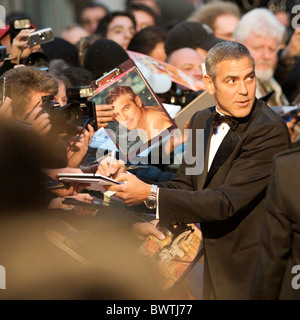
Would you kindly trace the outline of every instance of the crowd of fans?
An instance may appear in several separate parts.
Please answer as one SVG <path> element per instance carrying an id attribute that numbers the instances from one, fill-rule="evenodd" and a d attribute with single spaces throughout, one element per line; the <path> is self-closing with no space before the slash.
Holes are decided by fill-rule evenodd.
<path id="1" fill-rule="evenodd" d="M 130 51 L 138 52 L 176 67 L 193 80 L 202 82 L 205 72 L 204 64 L 208 51 L 216 45 L 225 41 L 235 41 L 245 45 L 254 57 L 257 82 L 256 97 L 267 102 L 270 107 L 288 107 L 280 114 L 286 122 L 294 148 L 300 141 L 299 111 L 300 55 L 300 29 L 291 30 L 292 13 L 287 9 L 278 11 L 265 7 L 252 9 L 245 12 L 233 1 L 208 1 L 197 7 L 190 16 L 172 26 L 162 19 L 157 1 L 131 1 L 127 2 L 125 11 L 111 11 L 104 5 L 92 2 L 84 3 L 77 12 L 77 24 L 66 28 L 50 42 L 32 47 L 28 47 L 28 37 L 37 30 L 32 20 L 30 27 L 22 29 L 13 37 L 11 21 L 25 19 L 21 14 L 11 15 L 6 28 L 0 30 L 1 45 L 6 47 L 6 56 L 1 63 L 0 71 L 1 83 L 0 124 L 1 174 L 1 215 L 38 212 L 47 216 L 55 211 L 55 219 L 63 217 L 65 234 L 77 243 L 69 229 L 78 227 L 78 233 L 87 237 L 85 227 L 90 227 L 94 241 L 80 242 L 81 250 L 86 252 L 86 259 L 98 265 L 100 259 L 94 259 L 95 252 L 100 249 L 93 242 L 107 241 L 98 235 L 94 224 L 103 225 L 98 229 L 108 237 L 115 237 L 115 232 L 109 233 L 106 228 L 127 230 L 126 237 L 131 238 L 131 227 L 141 220 L 135 210 L 126 207 L 102 206 L 93 208 L 66 204 L 64 200 L 71 198 L 92 204 L 95 198 L 103 197 L 102 193 L 88 190 L 84 184 L 62 185 L 58 180 L 58 173 L 97 173 L 99 164 L 96 155 L 97 149 L 92 142 L 95 135 L 100 133 L 104 136 L 109 123 L 118 117 L 117 110 L 112 105 L 95 105 L 95 119 L 81 124 L 69 125 L 55 115 L 51 108 L 57 107 L 62 108 L 71 103 L 69 92 L 74 88 L 92 87 L 95 81 L 129 59 Z M 131 172 L 146 182 L 168 181 L 175 177 L 178 167 L 162 163 L 150 164 L 141 168 L 135 167 Z M 172 105 L 172 98 L 176 92 L 188 92 L 190 102 L 205 90 L 194 91 L 172 82 L 169 91 L 156 93 L 163 105 Z M 82 297 L 77 293 L 73 293 L 76 298 L 106 298 L 104 289 L 87 292 L 86 286 L 82 285 Z M 154 297 L 157 292 L 149 291 L 148 284 L 141 283 L 143 291 L 141 298 Z M 134 275 L 126 265 L 122 285 Z M 114 211 L 114 217 L 97 219 L 96 214 L 101 215 L 101 210 L 110 215 Z M 73 219 L 75 215 L 85 221 L 83 226 Z M 172 154 L 178 145 L 184 145 L 185 141 L 181 141 L 170 149 Z M 111 294 L 111 298 L 124 297 L 121 293 Z M 134 289 L 129 298 L 137 299 L 137 295 Z M 153 216 L 149 213 L 146 219 L 150 221 Z M 136 211 L 148 212 L 144 207 Z M 181 291 L 180 298 L 187 298 Z M 186 105 L 182 104 L 179 109 L 184 109 Z M 19 287 L 17 294 L 23 294 Z M 54 222 L 46 220 L 51 226 Z M 283 24 L 283 15 L 287 22 Z M 73 296 L 67 291 L 66 296 Z"/>

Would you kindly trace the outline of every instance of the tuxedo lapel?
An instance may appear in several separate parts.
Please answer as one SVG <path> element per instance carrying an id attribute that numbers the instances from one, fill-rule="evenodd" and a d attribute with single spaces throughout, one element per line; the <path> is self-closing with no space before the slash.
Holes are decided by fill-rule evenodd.
<path id="1" fill-rule="evenodd" d="M 255 103 L 249 115 L 243 118 L 239 118 L 239 124 L 235 131 L 229 130 L 227 134 L 223 140 L 214 158 L 208 173 L 208 160 L 210 144 L 210 140 L 212 135 L 211 116 L 208 119 L 210 122 L 209 130 L 210 134 L 209 139 L 206 140 L 207 144 L 206 146 L 205 167 L 206 172 L 205 179 L 203 183 L 202 187 L 206 187 L 216 173 L 218 169 L 222 166 L 232 153 L 234 150 L 240 138 L 243 133 L 247 128 L 249 124 L 254 117 L 257 112 L 257 109 L 260 109 L 263 102 L 256 99 Z"/>
<path id="2" fill-rule="evenodd" d="M 219 168 L 220 167 L 221 167 L 232 153 L 236 146 L 236 144 L 238 140 L 238 133 L 233 131 L 230 129 L 220 145 L 214 158 L 209 171 L 206 177 L 205 185 L 207 185 L 210 181 Z"/>
<path id="3" fill-rule="evenodd" d="M 210 115 L 207 120 L 204 132 L 204 166 L 203 173 L 200 175 L 199 188 L 201 188 L 204 186 L 206 179 L 208 171 L 208 164 L 209 154 L 210 142 L 212 135 L 213 132 L 212 127 L 212 115 Z"/>
<path id="4" fill-rule="evenodd" d="M 205 188 L 212 178 L 216 173 L 220 166 L 222 166 L 234 150 L 240 138 L 243 133 L 247 128 L 252 119 L 255 115 L 258 108 L 255 106 L 262 104 L 263 102 L 256 99 L 254 106 L 251 111 L 249 115 L 243 118 L 239 118 L 239 124 L 235 131 L 229 130 L 227 134 L 223 140 L 215 156 L 209 171 L 208 173 L 208 165 L 210 145 L 211 138 L 213 134 L 212 121 L 212 113 L 215 107 L 209 108 L 211 112 L 210 113 L 206 121 L 204 129 L 204 166 L 203 173 L 199 177 L 197 182 L 198 184 L 198 188 L 201 189 Z"/>

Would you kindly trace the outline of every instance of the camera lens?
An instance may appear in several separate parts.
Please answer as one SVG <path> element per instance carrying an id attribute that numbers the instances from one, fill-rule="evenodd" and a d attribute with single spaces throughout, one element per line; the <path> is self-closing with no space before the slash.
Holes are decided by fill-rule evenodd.
<path id="1" fill-rule="evenodd" d="M 81 121 L 83 115 L 79 103 L 71 103 L 63 107 L 65 115 L 65 120 L 66 124 L 73 127 L 78 125 L 80 123 L 80 119 Z"/>

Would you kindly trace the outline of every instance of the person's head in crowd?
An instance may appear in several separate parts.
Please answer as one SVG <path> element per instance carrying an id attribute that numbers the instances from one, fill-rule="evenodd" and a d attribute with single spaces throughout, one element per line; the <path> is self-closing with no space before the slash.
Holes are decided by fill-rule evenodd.
<path id="1" fill-rule="evenodd" d="M 126 4 L 125 2 L 126 7 L 133 5 L 144 5 L 150 8 L 159 16 L 161 16 L 161 9 L 159 5 L 156 0 L 126 0 Z"/>
<path id="2" fill-rule="evenodd" d="M 169 55 L 167 60 L 166 62 L 174 66 L 182 71 L 188 76 L 201 81 L 203 78 L 203 68 L 202 66 L 205 60 L 203 58 L 195 49 L 190 48 L 186 47 L 187 48 L 183 48 L 176 50 Z"/>
<path id="3" fill-rule="evenodd" d="M 232 40 L 234 30 L 240 20 L 241 14 L 239 6 L 235 3 L 230 1 L 215 1 L 204 4 L 194 11 L 187 20 L 204 24 L 208 25 L 213 31 L 216 37 L 227 40 Z"/>
<path id="4" fill-rule="evenodd" d="M 284 25 L 287 29 L 291 28 L 291 16 L 290 12 L 284 11 L 279 11 L 277 12 L 272 12 L 274 13 L 276 17 L 282 25 Z"/>
<path id="5" fill-rule="evenodd" d="M 69 66 L 67 62 L 66 62 L 62 59 L 54 59 L 49 62 L 49 66 L 48 71 L 53 74 L 59 74 L 61 73 L 63 69 L 67 68 Z"/>
<path id="6" fill-rule="evenodd" d="M 109 39 L 115 41 L 120 45 L 126 50 L 131 40 L 136 32 L 136 22 L 134 17 L 131 13 L 123 11 L 115 11 L 109 13 L 102 18 L 99 22 L 98 26 L 94 34 L 99 34 L 103 38 Z"/>
<path id="7" fill-rule="evenodd" d="M 46 43 L 41 45 L 42 51 L 46 54 L 50 61 L 56 59 L 61 59 L 65 61 L 68 65 L 73 66 L 78 66 L 80 65 L 79 60 L 79 53 L 77 47 L 69 42 L 61 38 L 57 37 L 55 37 L 53 41 Z"/>
<path id="8" fill-rule="evenodd" d="M 128 47 L 128 50 L 137 52 L 145 54 L 161 61 L 165 61 L 167 57 L 165 51 L 164 47 L 166 38 L 166 34 L 160 27 L 156 26 L 151 26 L 146 28 L 145 28 L 135 34 L 130 43 Z"/>
<path id="9" fill-rule="evenodd" d="M 62 74 L 67 77 L 70 82 L 71 86 L 71 87 L 86 86 L 90 85 L 92 83 L 93 79 L 93 74 L 89 71 L 83 67 L 80 67 L 68 66 L 61 71 Z"/>
<path id="10" fill-rule="evenodd" d="M 286 28 L 289 36 L 290 36 L 292 32 L 293 34 L 294 28 L 291 22 L 296 15 L 298 15 L 298 10 L 297 12 L 294 8 L 295 4 L 299 2 L 295 1 L 289 1 L 285 2 L 280 1 L 276 2 L 269 2 L 267 7 Z"/>
<path id="11" fill-rule="evenodd" d="M 257 8 L 246 13 L 241 19 L 234 32 L 234 40 L 244 44 L 250 51 L 255 61 L 257 78 L 261 80 L 268 80 L 272 78 L 277 62 L 277 54 L 282 45 L 285 40 L 286 31 L 284 26 L 279 22 L 275 16 L 270 10 L 263 8 Z"/>
<path id="12" fill-rule="evenodd" d="M 216 44 L 225 40 L 223 40 L 215 37 L 212 29 L 206 25 L 196 22 L 192 22 L 184 21 L 174 26 L 168 33 L 165 43 L 165 49 L 167 56 L 176 50 L 187 47 L 195 49 L 201 56 L 205 59 L 207 52 Z"/>
<path id="13" fill-rule="evenodd" d="M 60 35 L 61 38 L 69 42 L 74 45 L 76 45 L 80 40 L 81 39 L 89 36 L 91 34 L 84 29 L 84 28 L 79 25 L 75 25 L 77 24 L 69 26 L 68 26 L 62 30 L 61 34 Z"/>
<path id="14" fill-rule="evenodd" d="M 147 27 L 152 26 L 159 26 L 160 24 L 160 18 L 155 12 L 153 9 L 145 5 L 141 4 L 132 4 L 126 8 L 126 11 L 132 13 L 136 21 L 136 30 L 137 32 Z"/>
<path id="15" fill-rule="evenodd" d="M 106 39 L 99 39 L 94 42 L 88 49 L 85 55 L 84 64 L 84 68 L 89 71 L 93 74 L 93 81 L 101 77 L 106 73 L 112 70 L 122 63 L 129 59 L 129 56 L 124 48 L 116 42 L 112 40 Z"/>
<path id="16" fill-rule="evenodd" d="M 77 17 L 78 22 L 90 35 L 94 33 L 98 25 L 99 20 L 105 16 L 109 11 L 109 10 L 105 5 L 95 1 L 89 1 L 80 6 L 78 10 L 78 19 Z"/>
<path id="17" fill-rule="evenodd" d="M 56 95 L 54 96 L 54 100 L 60 104 L 60 106 L 64 106 L 68 103 L 67 94 L 67 89 L 71 87 L 71 83 L 69 79 L 61 72 L 57 72 L 50 70 L 49 69 L 49 73 L 57 80 L 58 84 L 58 91 Z"/>
<path id="18" fill-rule="evenodd" d="M 66 105 L 68 101 L 66 92 L 67 92 L 66 80 L 65 82 L 63 79 L 59 79 L 57 76 L 56 80 L 57 80 L 59 85 L 58 92 L 56 96 L 54 96 L 54 100 L 60 104 L 61 106 L 65 106 Z"/>
<path id="19" fill-rule="evenodd" d="M 66 64 L 63 60 L 53 60 L 50 64 L 49 68 L 49 72 L 57 81 L 59 86 L 58 88 L 58 92 L 54 99 L 57 102 L 62 106 L 66 105 L 68 103 L 67 90 L 72 87 L 78 87 L 83 86 L 90 85 L 92 81 L 91 74 L 85 69 L 81 67 L 71 67 Z"/>
<path id="20" fill-rule="evenodd" d="M 54 77 L 47 72 L 41 70 L 35 67 L 21 67 L 7 70 L 3 75 L 6 79 L 6 95 L 12 99 L 12 115 L 16 118 L 24 120 L 27 115 L 31 113 L 37 106 L 41 106 L 43 96 L 51 95 L 56 96 L 58 92 L 58 83 Z"/>

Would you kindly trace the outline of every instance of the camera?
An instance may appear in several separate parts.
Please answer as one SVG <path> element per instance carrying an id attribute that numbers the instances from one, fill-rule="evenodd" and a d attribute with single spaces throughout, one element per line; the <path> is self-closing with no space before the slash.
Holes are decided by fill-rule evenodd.
<path id="1" fill-rule="evenodd" d="M 10 27 L 10 34 L 11 42 L 13 42 L 13 40 L 21 30 L 26 29 L 30 29 L 31 27 L 31 20 L 29 19 L 13 19 L 9 21 Z"/>
<path id="2" fill-rule="evenodd" d="M 44 29 L 43 29 L 36 31 L 29 35 L 28 40 L 28 44 L 30 47 L 31 48 L 38 45 L 44 44 L 50 42 L 54 40 L 54 36 L 53 32 L 51 28 L 46 28 Z"/>
<path id="3" fill-rule="evenodd" d="M 72 87 L 67 89 L 67 92 L 68 104 L 77 103 L 79 106 L 80 113 L 78 110 L 76 114 L 80 114 L 80 118 L 83 125 L 86 121 L 87 122 L 92 125 L 95 131 L 97 131 L 98 130 L 97 121 L 96 109 L 95 102 L 92 101 L 87 98 L 89 98 L 93 96 L 93 88 L 90 86 L 82 86 L 78 87 Z"/>
<path id="4" fill-rule="evenodd" d="M 5 60 L 7 54 L 7 50 L 6 46 L 0 46 L 0 62 L 4 61 L 4 58 Z"/>
<path id="5" fill-rule="evenodd" d="M 86 126 L 87 124 L 91 124 L 96 132 L 98 130 L 96 112 L 95 103 L 91 101 L 87 99 L 93 95 L 93 91 L 92 87 L 87 86 L 85 87 L 72 87 L 67 90 L 68 104 L 64 106 L 60 106 L 60 104 L 52 100 L 54 99 L 53 95 L 50 95 L 42 97 L 42 103 L 43 111 L 48 113 L 50 117 L 50 122 L 53 129 L 56 133 L 63 133 L 72 134 L 77 133 L 76 126 Z"/>
<path id="6" fill-rule="evenodd" d="M 164 102 L 167 103 L 171 104 L 180 105 L 181 107 L 185 107 L 187 105 L 196 98 L 199 93 L 200 92 L 195 92 L 191 90 L 183 88 L 174 83 L 173 82 L 171 89 L 165 94 L 159 95 L 165 98 Z"/>

